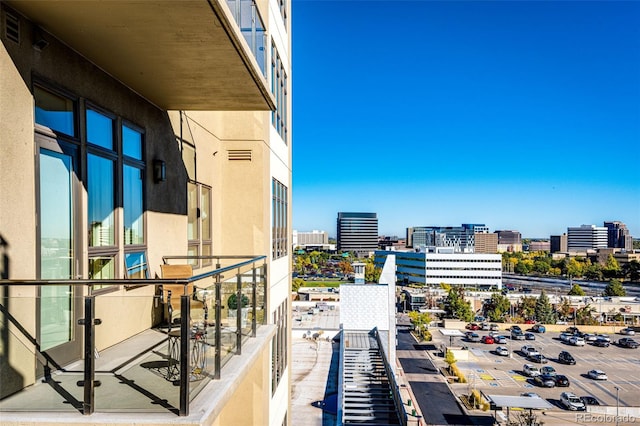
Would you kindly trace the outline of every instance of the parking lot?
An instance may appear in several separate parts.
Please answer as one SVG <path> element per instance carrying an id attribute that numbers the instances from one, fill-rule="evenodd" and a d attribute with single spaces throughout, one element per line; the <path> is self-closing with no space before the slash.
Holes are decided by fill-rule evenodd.
<path id="1" fill-rule="evenodd" d="M 603 405 L 616 406 L 616 387 L 620 388 L 618 392 L 620 406 L 640 406 L 640 349 L 629 349 L 619 347 L 612 343 L 625 336 L 617 334 L 608 334 L 612 342 L 609 347 L 596 347 L 589 343 L 584 346 L 575 346 L 562 342 L 559 338 L 560 332 L 548 332 L 543 334 L 535 332 L 535 340 L 515 340 L 507 339 L 507 343 L 502 345 L 471 342 L 463 338 L 459 339 L 458 344 L 469 347 L 469 361 L 458 361 L 458 366 L 467 377 L 470 387 L 474 387 L 487 394 L 516 395 L 526 392 L 534 392 L 560 409 L 564 409 L 559 402 L 561 392 L 574 392 L 578 397 L 590 395 L 594 397 Z M 531 378 L 526 376 L 523 371 L 524 364 L 532 364 L 539 368 L 543 366 L 552 366 L 558 374 L 567 375 L 571 386 L 547 388 L 536 386 Z M 523 345 L 532 345 L 549 360 L 547 364 L 537 364 L 528 360 L 519 352 Z M 576 365 L 567 365 L 559 363 L 557 358 L 560 351 L 568 351 L 576 360 Z M 607 375 L 609 380 L 593 380 L 587 376 L 587 372 L 594 369 L 603 370 Z M 511 356 L 500 356 L 495 353 L 496 346 L 505 346 L 511 351 Z M 489 334 L 489 331 L 476 331 L 481 337 Z M 508 336 L 510 332 L 502 329 L 499 333 Z M 637 342 L 640 336 L 633 336 Z M 525 332 L 529 326 L 523 326 Z"/>

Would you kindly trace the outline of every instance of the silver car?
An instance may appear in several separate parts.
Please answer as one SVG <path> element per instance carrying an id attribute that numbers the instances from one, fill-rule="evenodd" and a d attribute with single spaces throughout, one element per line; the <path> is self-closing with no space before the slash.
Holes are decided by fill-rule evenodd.
<path id="1" fill-rule="evenodd" d="M 600 370 L 590 370 L 587 374 L 589 378 L 593 379 L 594 380 L 608 380 L 608 377 L 605 372 L 604 372 Z"/>
<path id="2" fill-rule="evenodd" d="M 506 347 L 502 346 L 497 346 L 495 349 L 496 354 L 502 356 L 509 356 L 509 351 Z"/>

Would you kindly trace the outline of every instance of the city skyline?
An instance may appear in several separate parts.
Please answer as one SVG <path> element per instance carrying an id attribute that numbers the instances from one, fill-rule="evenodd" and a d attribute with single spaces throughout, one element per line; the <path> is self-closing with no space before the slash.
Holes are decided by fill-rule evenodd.
<path id="1" fill-rule="evenodd" d="M 334 235 L 337 211 L 377 212 L 380 234 L 402 236 L 408 226 L 456 226 L 462 223 L 484 223 L 491 229 L 516 229 L 526 238 L 543 238 L 564 233 L 568 227 L 617 220 L 626 223 L 632 236 L 640 236 L 640 183 L 635 166 L 640 160 L 640 30 L 640 2 L 474 2 L 294 1 L 293 47 L 294 91 L 293 228 L 300 230 L 323 229 Z M 317 32 L 315 22 L 332 22 L 332 31 Z"/>

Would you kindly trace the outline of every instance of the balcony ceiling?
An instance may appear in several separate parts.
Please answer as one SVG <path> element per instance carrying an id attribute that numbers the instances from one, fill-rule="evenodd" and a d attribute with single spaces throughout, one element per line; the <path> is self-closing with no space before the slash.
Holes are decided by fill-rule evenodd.
<path id="1" fill-rule="evenodd" d="M 273 98 L 252 54 L 248 49 L 233 18 L 226 13 L 227 7 L 216 0 L 184 0 L 180 1 L 158 0 L 109 0 L 105 1 L 49 0 L 7 1 L 13 7 L 47 32 L 53 35 L 135 91 L 161 108 L 168 110 L 269 110 L 274 108 Z"/>

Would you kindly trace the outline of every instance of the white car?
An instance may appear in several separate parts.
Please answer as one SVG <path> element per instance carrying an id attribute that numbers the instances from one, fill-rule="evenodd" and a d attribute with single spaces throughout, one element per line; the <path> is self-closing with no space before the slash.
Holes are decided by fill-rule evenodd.
<path id="1" fill-rule="evenodd" d="M 628 327 L 620 330 L 620 334 L 627 335 L 635 335 L 635 332 L 633 328 Z"/>
<path id="2" fill-rule="evenodd" d="M 610 337 L 606 334 L 597 334 L 596 337 L 597 339 L 601 339 L 606 341 L 610 343 L 611 341 Z"/>
<path id="3" fill-rule="evenodd" d="M 596 334 L 590 333 L 588 333 L 583 336 L 583 338 L 587 341 L 595 341 L 597 338 Z"/>
<path id="4" fill-rule="evenodd" d="M 521 353 L 526 357 L 540 354 L 538 350 L 534 347 L 529 345 L 526 345 L 521 348 Z"/>
<path id="5" fill-rule="evenodd" d="M 587 374 L 589 378 L 596 380 L 608 380 L 606 373 L 600 370 L 590 370 Z"/>
<path id="6" fill-rule="evenodd" d="M 529 377 L 533 377 L 537 376 L 541 374 L 539 369 L 535 366 L 531 364 L 525 364 L 523 367 L 523 373 Z"/>
<path id="7" fill-rule="evenodd" d="M 563 392 L 560 396 L 560 401 L 563 406 L 569 410 L 575 411 L 582 410 L 586 409 L 584 402 L 578 397 L 574 394 L 570 392 Z"/>
<path id="8" fill-rule="evenodd" d="M 526 397 L 538 398 L 540 398 L 542 397 L 538 394 L 534 392 L 524 392 L 526 393 L 521 393 L 520 397 L 521 396 Z"/>
<path id="9" fill-rule="evenodd" d="M 574 336 L 569 339 L 569 343 L 575 346 L 585 346 L 585 339 L 580 337 Z"/>
<path id="10" fill-rule="evenodd" d="M 571 337 L 573 337 L 573 334 L 567 333 L 561 333 L 559 336 L 560 340 L 564 342 L 568 342 Z"/>
<path id="11" fill-rule="evenodd" d="M 496 354 L 502 356 L 509 356 L 509 351 L 506 347 L 502 346 L 497 346 L 495 349 Z"/>

